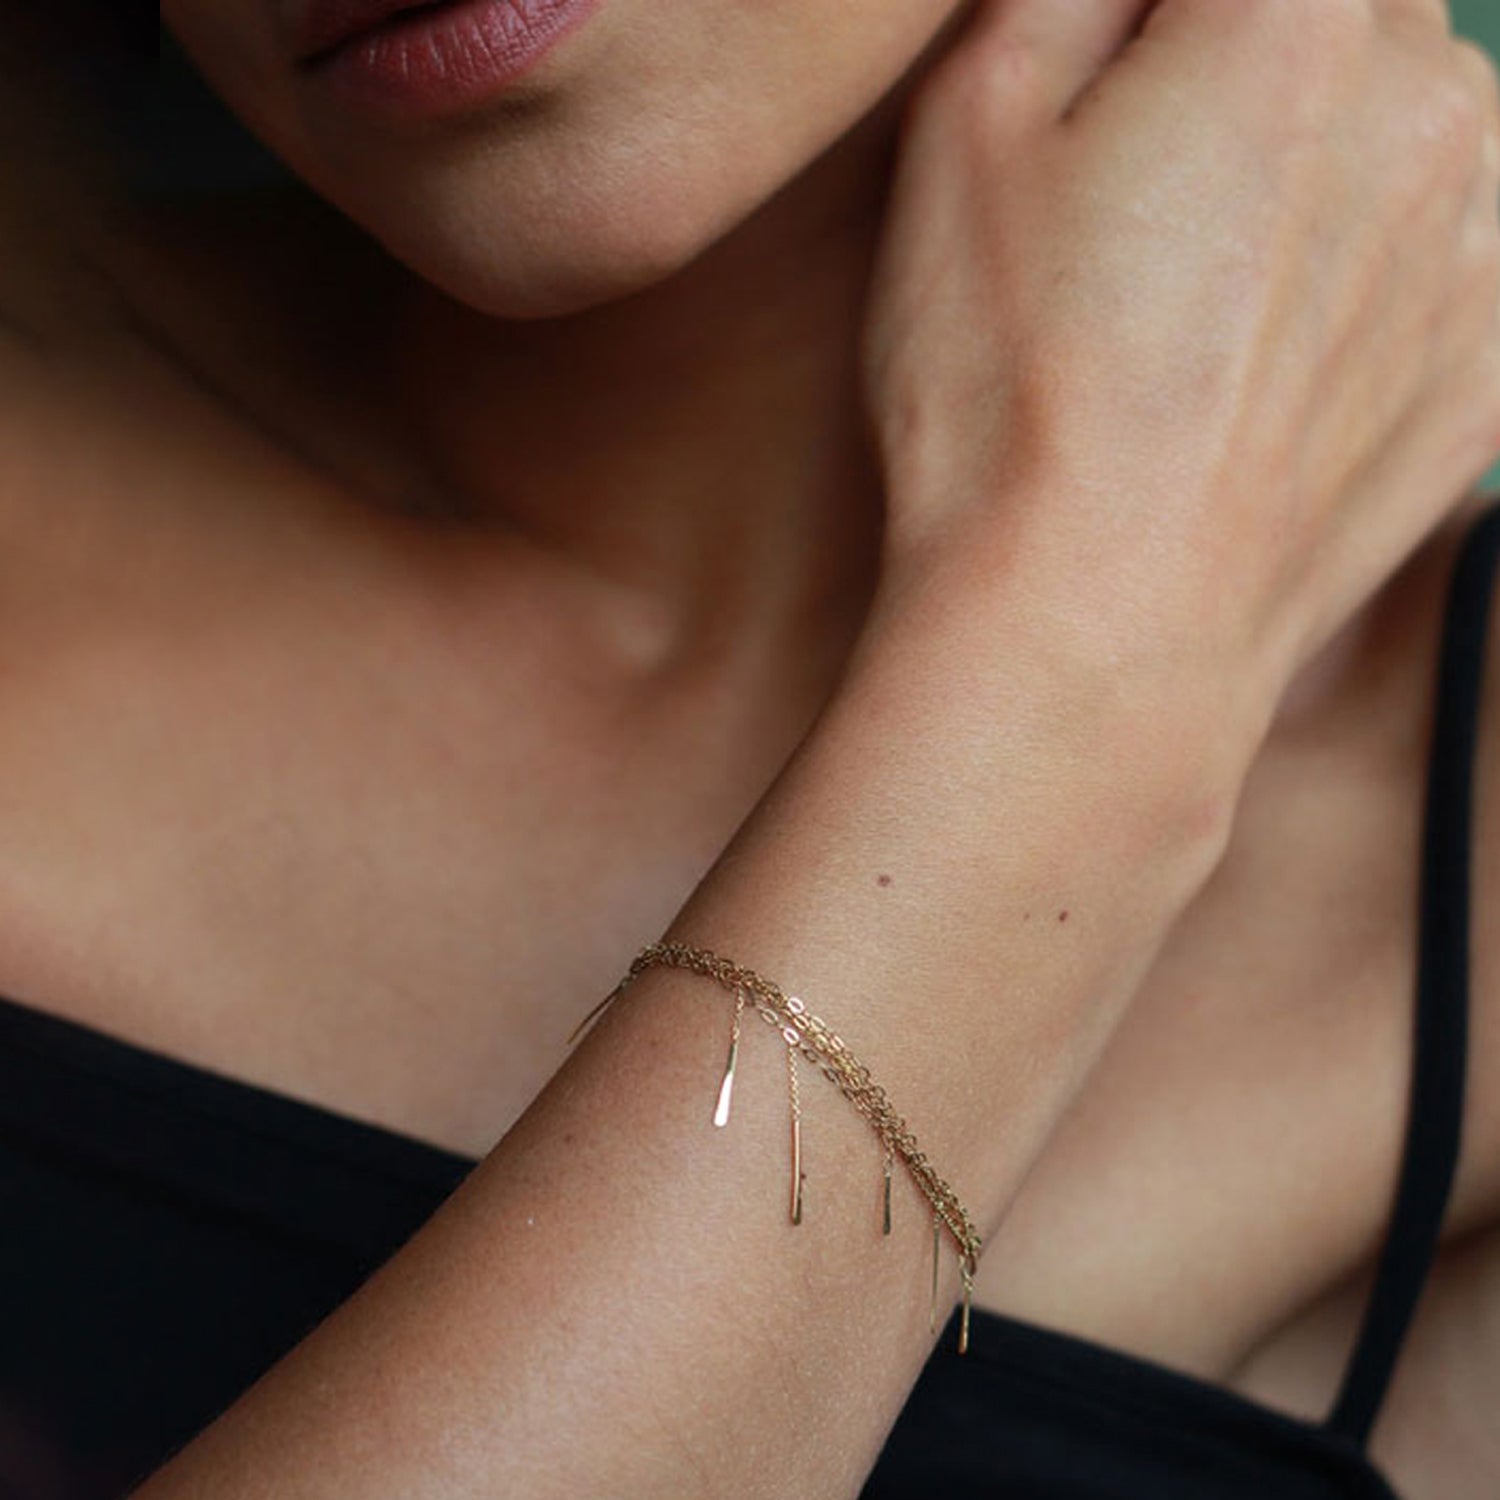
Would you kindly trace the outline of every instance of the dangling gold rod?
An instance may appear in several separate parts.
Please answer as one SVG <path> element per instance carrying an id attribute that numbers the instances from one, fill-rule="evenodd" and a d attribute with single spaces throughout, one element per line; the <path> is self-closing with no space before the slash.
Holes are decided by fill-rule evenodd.
<path id="1" fill-rule="evenodd" d="M 728 1123 L 741 1028 L 741 1019 L 745 1001 L 744 989 L 736 989 L 736 1003 L 727 1062 L 719 1093 L 713 1120 L 714 1125 L 721 1127 Z"/>
<path id="2" fill-rule="evenodd" d="M 933 1217 L 933 1249 L 930 1317 L 930 1332 L 936 1333 L 936 1314 L 938 1295 L 939 1259 L 941 1222 L 936 1212 Z"/>
<path id="3" fill-rule="evenodd" d="M 791 1221 L 795 1226 L 802 1222 L 803 1197 L 802 1192 L 803 1175 L 801 1167 L 801 1112 L 796 1067 L 796 1049 L 798 1041 L 798 1035 L 794 1028 L 784 1028 L 784 1035 L 789 1043 L 787 1049 L 789 1092 L 792 1113 L 791 1124 L 792 1154 L 792 1189 L 790 1213 Z"/>

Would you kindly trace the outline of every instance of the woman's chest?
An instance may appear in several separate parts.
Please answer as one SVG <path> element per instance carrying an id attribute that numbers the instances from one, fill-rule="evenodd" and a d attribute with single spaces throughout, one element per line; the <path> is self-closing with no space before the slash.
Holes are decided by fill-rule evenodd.
<path id="1" fill-rule="evenodd" d="M 207 682 L 177 683 L 157 701 L 127 670 L 31 717 L 30 754 L 11 764 L 0 987 L 195 1059 L 473 1153 L 498 1138 L 562 1061 L 567 1031 L 679 909 L 758 794 L 752 768 L 695 764 L 628 732 L 575 725 L 588 750 L 537 746 L 492 720 L 457 728 L 438 705 L 390 690 L 351 696 L 304 662 L 312 691 L 262 682 L 263 699 L 214 711 Z M 1236 1244 L 1254 1254 L 1257 1238 L 1234 1205 L 1278 1207 L 1263 1235 L 1299 1248 L 1314 1268 L 1346 1260 L 1370 1238 L 1401 1142 L 1415 994 L 1420 807 L 1415 775 L 1270 752 L 1251 776 L 1230 854 L 1182 919 L 988 1257 L 986 1284 L 1039 1311 L 1072 1243 L 1090 1245 L 1128 1287 L 1143 1285 L 1170 1244 L 1174 1285 L 1191 1259 L 1217 1278 Z M 1492 1137 L 1500 1081 L 1488 1077 L 1491 979 L 1483 955 L 1476 979 L 1476 1155 L 1459 1184 L 1461 1202 L 1489 1185 L 1479 1151 Z"/>
<path id="2" fill-rule="evenodd" d="M 228 1075 L 477 1156 L 499 1139 L 564 1061 L 566 1033 L 678 910 L 774 772 L 781 744 L 730 750 L 716 725 L 635 726 L 519 683 L 498 707 L 430 686 L 395 636 L 343 655 L 293 633 L 250 654 L 211 639 L 162 663 L 127 646 L 54 671 L 1 736 L 10 836 L 0 862 L 0 991 Z M 980 1269 L 977 1304 L 1116 1346 L 1211 1380 L 1227 1380 L 1321 1294 L 1372 1257 L 1384 1225 L 1405 1125 L 1415 973 L 1422 734 L 1397 746 L 1269 747 L 1250 781 L 1229 855 L 1174 931 L 1133 1007 L 1030 1176 Z M 1493 1217 L 1500 1194 L 1500 992 L 1489 946 L 1475 956 L 1471 1113 L 1451 1216 L 1455 1227 Z M 1260 1398 L 1295 1405 L 1298 1382 L 1262 1360 Z M 1353 1330 L 1325 1323 L 1317 1347 L 1340 1352 Z M 1478 868 L 1479 901 L 1493 907 L 1490 858 Z M 1414 693 L 1409 722 L 1419 726 L 1427 705 Z M 903 1105 L 919 1133 L 920 1100 Z"/>

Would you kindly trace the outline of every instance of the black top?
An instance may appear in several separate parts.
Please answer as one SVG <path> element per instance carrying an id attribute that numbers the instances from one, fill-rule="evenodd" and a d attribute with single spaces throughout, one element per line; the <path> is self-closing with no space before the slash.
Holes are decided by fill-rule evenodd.
<path id="1" fill-rule="evenodd" d="M 0 996 L 0 1500 L 101 1500 L 122 1495 L 204 1427 L 409 1237 L 476 1164 L 471 1158 L 194 1066 Z M 901 1413 L 864 1491 L 865 1500 L 989 1493 L 1015 1500 L 1238 1500 L 1395 1496 L 1364 1447 L 1433 1256 L 1459 1149 L 1466 1053 L 1471 815 L 1484 634 L 1500 539 L 1500 504 L 1490 503 L 1465 537 L 1449 584 L 1427 786 L 1418 982 L 1408 1129 L 1393 1210 L 1361 1331 L 1339 1395 L 1326 1421 L 1305 1422 L 1168 1367 L 1044 1327 L 975 1309 L 968 1354 L 959 1358 L 951 1319 Z"/>

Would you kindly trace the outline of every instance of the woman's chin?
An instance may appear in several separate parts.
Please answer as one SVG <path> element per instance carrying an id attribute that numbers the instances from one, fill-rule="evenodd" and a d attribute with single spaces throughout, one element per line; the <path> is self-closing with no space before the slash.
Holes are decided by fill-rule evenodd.
<path id="1" fill-rule="evenodd" d="M 733 226 L 719 222 L 640 225 L 616 224 L 607 233 L 599 222 L 586 227 L 570 225 L 540 234 L 533 220 L 524 236 L 507 237 L 503 215 L 491 233 L 442 236 L 405 233 L 376 236 L 390 255 L 452 299 L 484 315 L 512 320 L 540 320 L 577 314 L 641 294 L 678 276 Z"/>
<path id="2" fill-rule="evenodd" d="M 452 300 L 490 318 L 520 321 L 536 321 L 568 317 L 628 299 L 668 280 L 681 266 L 613 261 L 581 262 L 573 255 L 564 263 L 536 258 L 518 264 L 509 260 L 436 264 L 403 256 L 387 246 L 412 271 Z"/>

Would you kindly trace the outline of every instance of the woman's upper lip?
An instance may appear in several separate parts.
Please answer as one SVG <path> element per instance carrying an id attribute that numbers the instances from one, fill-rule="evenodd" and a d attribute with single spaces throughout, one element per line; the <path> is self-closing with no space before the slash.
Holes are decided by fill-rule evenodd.
<path id="1" fill-rule="evenodd" d="M 402 14 L 425 9 L 434 9 L 444 0 L 301 0 L 295 5 L 290 28 L 294 53 L 300 64 L 313 64 L 340 46 Z"/>

